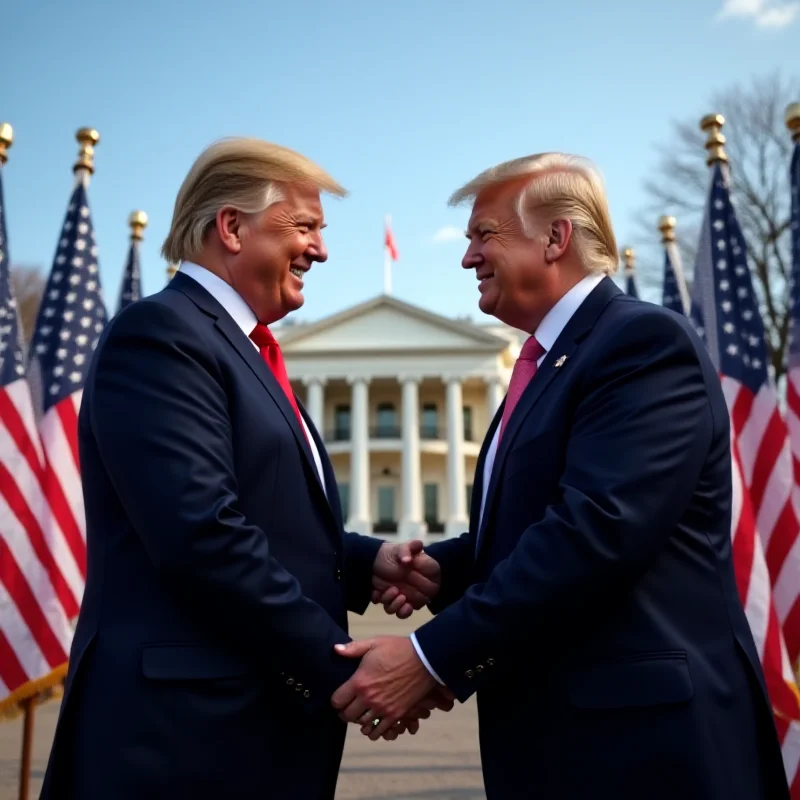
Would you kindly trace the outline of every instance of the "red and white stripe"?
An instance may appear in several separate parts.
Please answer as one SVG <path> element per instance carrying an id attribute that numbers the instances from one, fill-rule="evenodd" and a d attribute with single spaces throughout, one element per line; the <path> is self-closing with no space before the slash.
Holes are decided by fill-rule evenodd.
<path id="1" fill-rule="evenodd" d="M 800 660 L 800 541 L 800 537 L 796 537 L 792 543 L 781 541 L 781 547 L 774 547 L 774 559 L 781 561 L 781 568 L 775 586 L 776 600 L 783 623 L 788 648 L 793 665 L 797 667 Z M 796 512 L 800 517 L 800 367 L 791 367 L 787 373 L 786 394 L 787 406 L 786 419 L 789 432 L 793 481 L 792 495 Z M 785 551 L 785 556 L 781 559 L 782 551 Z"/>
<path id="2" fill-rule="evenodd" d="M 46 495 L 47 477 L 43 451 L 35 424 L 29 387 L 26 379 L 19 379 L 0 389 L 0 559 L 0 710 L 26 696 L 26 686 L 46 678 L 67 663 L 72 633 L 68 617 L 82 594 L 83 579 L 80 568 L 64 556 L 63 544 Z"/>
<path id="3" fill-rule="evenodd" d="M 773 564 L 782 567 L 773 573 L 769 563 L 769 553 L 777 553 L 776 543 L 790 537 L 797 541 L 798 521 L 793 503 L 787 428 L 781 416 L 774 389 L 767 384 L 755 395 L 733 379 L 722 375 L 721 380 L 731 418 L 733 486 L 732 529 L 734 567 L 739 591 L 762 665 L 781 743 L 785 768 L 795 800 L 800 799 L 800 697 L 785 638 L 783 624 L 773 582 L 775 576 L 782 577 L 787 560 L 773 559 Z"/>

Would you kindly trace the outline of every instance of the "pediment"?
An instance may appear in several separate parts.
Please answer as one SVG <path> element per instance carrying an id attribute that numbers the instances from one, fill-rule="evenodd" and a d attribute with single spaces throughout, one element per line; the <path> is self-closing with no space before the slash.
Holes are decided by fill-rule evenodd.
<path id="1" fill-rule="evenodd" d="M 501 352 L 509 345 L 507 340 L 472 324 L 444 317 L 392 297 L 382 296 L 323 319 L 315 323 L 282 328 L 278 336 L 285 355 L 357 351 L 454 351 Z"/>

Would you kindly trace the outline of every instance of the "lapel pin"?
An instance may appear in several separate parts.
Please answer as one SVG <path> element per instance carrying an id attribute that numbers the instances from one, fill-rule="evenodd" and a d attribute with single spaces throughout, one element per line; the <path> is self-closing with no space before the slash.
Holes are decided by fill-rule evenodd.
<path id="1" fill-rule="evenodd" d="M 563 355 L 557 359 L 554 364 L 554 367 L 557 368 L 561 367 L 565 362 L 567 359 L 567 355 Z"/>

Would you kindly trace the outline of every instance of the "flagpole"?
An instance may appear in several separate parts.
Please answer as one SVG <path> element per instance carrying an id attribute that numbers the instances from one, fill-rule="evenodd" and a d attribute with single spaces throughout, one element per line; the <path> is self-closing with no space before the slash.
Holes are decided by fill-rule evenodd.
<path id="1" fill-rule="evenodd" d="M 391 281 L 391 254 L 384 238 L 384 295 L 391 295 L 392 286 Z M 385 231 L 390 230 L 391 216 L 386 214 L 385 221 Z"/>

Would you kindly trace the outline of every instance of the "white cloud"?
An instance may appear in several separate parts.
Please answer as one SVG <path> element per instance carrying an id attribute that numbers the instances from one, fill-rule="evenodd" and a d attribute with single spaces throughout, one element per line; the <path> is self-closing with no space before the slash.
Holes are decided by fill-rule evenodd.
<path id="1" fill-rule="evenodd" d="M 456 240 L 462 238 L 464 234 L 464 231 L 454 226 L 445 226 L 436 231 L 432 238 L 434 242 L 447 242 Z"/>
<path id="2" fill-rule="evenodd" d="M 786 2 L 779 0 L 724 0 L 722 9 L 718 12 L 717 19 L 742 18 L 753 20 L 757 26 L 763 28 L 780 29 L 791 25 L 800 14 L 800 2 L 793 0 Z"/>

